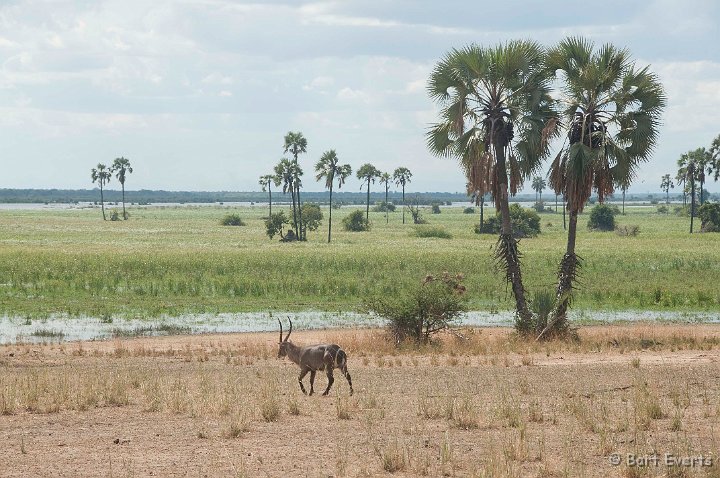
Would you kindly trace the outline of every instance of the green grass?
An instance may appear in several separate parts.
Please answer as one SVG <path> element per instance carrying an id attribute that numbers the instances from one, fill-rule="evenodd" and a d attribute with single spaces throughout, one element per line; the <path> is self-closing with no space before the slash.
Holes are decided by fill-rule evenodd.
<path id="1" fill-rule="evenodd" d="M 390 213 L 390 225 L 385 224 L 384 213 L 371 213 L 372 231 L 353 233 L 342 231 L 341 219 L 356 208 L 347 207 L 334 211 L 333 243 L 326 244 L 327 223 L 309 234 L 307 243 L 282 243 L 266 238 L 263 222 L 266 207 L 228 208 L 227 207 L 130 208 L 130 221 L 103 222 L 98 210 L 34 211 L 0 211 L 0 312 L 10 315 L 40 317 L 55 313 L 98 316 L 159 316 L 163 314 L 233 312 L 267 310 L 353 310 L 371 295 L 399 293 L 432 271 L 464 272 L 472 309 L 509 309 L 512 305 L 510 291 L 494 268 L 491 250 L 497 238 L 491 235 L 476 235 L 472 229 L 480 214 L 462 214 L 462 208 L 444 208 L 441 215 L 423 214 L 430 224 L 447 232 L 453 239 L 414 238 L 412 224 L 401 225 L 401 212 Z M 580 289 L 573 307 L 606 310 L 648 309 L 686 311 L 717 310 L 720 300 L 716 279 L 720 276 L 720 234 L 687 234 L 689 219 L 657 214 L 654 208 L 628 208 L 627 216 L 617 216 L 617 224 L 638 224 L 641 232 L 637 237 L 621 237 L 614 233 L 589 232 L 586 227 L 587 212 L 580 217 L 577 252 L 584 260 Z M 566 243 L 561 214 L 541 214 L 542 233 L 536 238 L 521 240 L 526 288 L 532 292 L 554 286 L 556 268 Z M 232 229 L 219 225 L 223 215 L 239 212 L 248 226 Z"/>

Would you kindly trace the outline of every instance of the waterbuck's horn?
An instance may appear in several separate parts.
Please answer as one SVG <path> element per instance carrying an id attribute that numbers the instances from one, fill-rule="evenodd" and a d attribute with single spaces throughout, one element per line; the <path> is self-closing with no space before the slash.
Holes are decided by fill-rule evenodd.
<path id="1" fill-rule="evenodd" d="M 286 337 L 285 336 L 285 340 L 286 342 L 289 338 L 292 331 L 292 322 L 290 318 L 288 317 L 289 322 L 290 326 L 290 328 L 288 333 Z"/>
<path id="2" fill-rule="evenodd" d="M 282 324 L 279 318 L 278 320 L 280 327 L 280 343 L 284 342 L 283 341 L 283 339 L 282 334 L 283 336 Z"/>

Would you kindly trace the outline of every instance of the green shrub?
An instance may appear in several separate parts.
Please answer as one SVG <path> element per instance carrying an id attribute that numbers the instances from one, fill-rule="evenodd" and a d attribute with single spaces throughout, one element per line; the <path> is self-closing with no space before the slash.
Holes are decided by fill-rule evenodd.
<path id="1" fill-rule="evenodd" d="M 284 239 L 283 229 L 285 225 L 289 224 L 289 219 L 285 216 L 284 211 L 280 211 L 269 216 L 269 217 L 265 222 L 266 229 L 266 233 L 271 240 L 275 235 L 279 235 Z"/>
<path id="2" fill-rule="evenodd" d="M 376 203 L 376 204 L 372 209 L 373 212 L 379 212 L 383 213 L 387 211 L 388 212 L 395 212 L 396 210 L 396 206 L 392 203 L 387 203 L 383 201 L 381 201 Z"/>
<path id="3" fill-rule="evenodd" d="M 527 237 L 536 237 L 540 232 L 540 217 L 535 211 L 523 208 L 518 203 L 514 203 L 509 206 L 510 212 L 511 224 L 514 237 L 518 238 Z M 502 225 L 502 219 L 499 211 L 494 215 L 485 220 L 482 228 L 478 225 L 475 226 L 475 232 L 481 234 L 500 234 Z"/>
<path id="4" fill-rule="evenodd" d="M 665 205 L 659 205 L 657 208 L 657 213 L 660 214 L 667 214 L 669 210 L 667 206 Z"/>
<path id="5" fill-rule="evenodd" d="M 720 203 L 709 203 L 707 202 L 697 209 L 697 214 L 701 221 L 701 232 L 720 232 Z"/>
<path id="6" fill-rule="evenodd" d="M 465 207 L 463 211 L 464 214 L 473 214 L 475 213 L 475 209 L 472 207 Z"/>
<path id="7" fill-rule="evenodd" d="M 317 230 L 323 217 L 323 215 L 320 206 L 314 203 L 302 203 L 301 209 L 302 229 L 312 231 Z"/>
<path id="8" fill-rule="evenodd" d="M 427 275 L 417 286 L 400 297 L 390 296 L 384 296 L 376 299 L 366 305 L 370 311 L 389 320 L 388 329 L 393 340 L 398 344 L 409 339 L 419 343 L 428 343 L 432 335 L 452 325 L 467 309 L 466 303 L 465 288 L 461 282 L 463 278 L 462 274 L 452 275 L 447 272 L 434 275 Z"/>
<path id="9" fill-rule="evenodd" d="M 119 221 L 120 219 L 120 214 L 118 210 L 114 209 L 113 209 L 110 216 L 110 220 L 113 221 Z"/>
<path id="10" fill-rule="evenodd" d="M 241 218 L 238 214 L 231 213 L 224 216 L 221 221 L 221 225 L 226 226 L 244 226 L 245 224 Z"/>
<path id="11" fill-rule="evenodd" d="M 365 212 L 361 210 L 355 210 L 347 216 L 342 220 L 343 225 L 346 231 L 357 232 L 367 231 L 371 228 L 369 222 L 366 218 Z"/>
<path id="12" fill-rule="evenodd" d="M 615 206 L 610 206 L 603 203 L 592 208 L 588 224 L 588 229 L 598 231 L 613 231 L 615 228 L 615 215 L 619 214 L 619 209 Z"/>
<path id="13" fill-rule="evenodd" d="M 452 239 L 452 235 L 447 231 L 443 228 L 438 226 L 427 226 L 419 225 L 414 228 L 414 236 L 422 238 L 433 238 Z"/>
<path id="14" fill-rule="evenodd" d="M 690 206 L 689 204 L 687 205 L 680 206 L 676 206 L 673 208 L 673 212 L 676 216 L 685 217 L 689 217 L 690 215 Z"/>
<path id="15" fill-rule="evenodd" d="M 440 214 L 441 212 L 440 205 L 437 203 L 433 203 L 431 206 L 431 213 L 434 214 Z"/>

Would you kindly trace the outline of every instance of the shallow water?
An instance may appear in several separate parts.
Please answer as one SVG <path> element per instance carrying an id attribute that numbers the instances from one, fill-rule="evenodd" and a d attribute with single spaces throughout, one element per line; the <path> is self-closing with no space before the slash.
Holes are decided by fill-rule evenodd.
<path id="1" fill-rule="evenodd" d="M 307 311 L 303 312 L 274 312 L 272 316 L 267 312 L 186 315 L 153 319 L 135 319 L 115 318 L 110 320 L 88 317 L 70 317 L 58 315 L 45 319 L 30 319 L 6 316 L 0 318 L 0 344 L 57 342 L 91 340 L 100 340 L 123 337 L 242 332 L 269 332 L 278 330 L 277 319 L 281 318 L 285 324 L 288 318 L 293 319 L 295 330 L 345 328 L 359 328 L 380 327 L 386 324 L 385 320 L 376 316 L 347 312 L 330 312 Z M 569 313 L 570 320 L 576 323 L 608 323 L 626 321 L 697 323 L 720 323 L 720 312 L 683 312 L 637 311 L 603 312 L 580 310 Z M 512 326 L 514 314 L 509 311 L 494 313 L 483 311 L 470 311 L 458 322 L 459 326 L 491 327 Z"/>

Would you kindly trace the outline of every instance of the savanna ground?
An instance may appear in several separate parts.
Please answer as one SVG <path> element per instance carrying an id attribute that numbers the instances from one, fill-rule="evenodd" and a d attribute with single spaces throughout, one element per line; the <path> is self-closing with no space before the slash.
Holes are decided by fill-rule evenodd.
<path id="1" fill-rule="evenodd" d="M 439 345 L 416 349 L 395 349 L 376 330 L 293 332 L 293 338 L 300 343 L 334 341 L 346 347 L 356 392 L 352 397 L 339 373 L 330 396 L 305 396 L 298 390 L 296 365 L 277 359 L 276 334 L 246 334 L 132 339 L 123 341 L 1 346 L 0 360 L 0 476 L 482 476 L 551 477 L 720 476 L 717 428 L 720 421 L 720 326 L 636 324 L 582 327 L 580 342 L 534 344 L 516 340 L 508 329 L 471 329 L 462 331 L 466 338 L 444 335 Z M 626 454 L 648 457 L 667 453 L 677 457 L 703 457 L 714 461 L 711 467 L 626 466 Z M 619 452 L 624 463 L 612 467 L 608 456 Z M 319 374 L 315 386 L 323 391 L 326 377 Z"/>
<path id="2" fill-rule="evenodd" d="M 341 219 L 358 207 L 346 206 L 334 211 L 333 243 L 326 244 L 328 208 L 319 230 L 308 234 L 308 243 L 284 244 L 266 237 L 263 222 L 267 209 L 261 206 L 236 208 L 214 207 L 130 208 L 130 221 L 102 222 L 99 210 L 0 210 L 0 313 L 38 318 L 58 313 L 80 316 L 170 317 L 181 314 L 280 310 L 354 310 L 372 296 L 403 293 L 429 272 L 445 271 L 465 273 L 471 310 L 511 310 L 512 296 L 495 269 L 491 250 L 497 239 L 494 235 L 476 235 L 471 228 L 479 221 L 479 209 L 474 215 L 462 214 L 462 208 L 443 207 L 441 214 L 431 214 L 429 206 L 422 211 L 429 225 L 450 233 L 451 239 L 415 237 L 415 225 L 401 223 L 401 212 L 391 213 L 388 225 L 382 213 L 371 213 L 372 231 L 359 234 L 342 231 Z M 612 232 L 603 233 L 587 231 L 587 213 L 580 216 L 577 251 L 584 260 L 581 276 L 582 289 L 574 304 L 575 310 L 635 310 L 712 311 L 720 309 L 720 234 L 687 234 L 689 218 L 657 213 L 655 207 L 636 207 L 616 219 L 619 225 L 639 225 L 641 231 L 637 237 L 621 237 Z M 557 267 L 566 246 L 561 214 L 541 214 L 542 234 L 521 240 L 525 283 L 530 293 L 554 287 Z M 240 227 L 220 226 L 221 217 L 230 212 L 238 213 L 248 225 Z M 486 217 L 494 212 L 488 206 Z"/>
<path id="3" fill-rule="evenodd" d="M 348 350 L 356 393 L 353 397 L 339 373 L 330 397 L 304 397 L 298 388 L 296 366 L 276 359 L 276 334 L 254 334 L 126 339 L 110 341 L 0 346 L 0 476 L 418 476 L 719 476 L 715 430 L 720 416 L 720 325 L 655 324 L 580 327 L 580 343 L 530 343 L 516 340 L 506 328 L 465 330 L 466 340 L 449 334 L 433 347 L 396 349 L 376 330 L 292 332 L 299 343 L 334 341 Z M 354 310 L 373 295 L 403 293 L 430 271 L 464 272 L 471 310 L 510 309 L 511 296 L 493 266 L 491 250 L 496 238 L 471 232 L 479 216 L 462 214 L 462 208 L 444 208 L 439 216 L 423 211 L 431 226 L 450 232 L 452 239 L 415 237 L 413 224 L 401 225 L 399 212 L 391 214 L 388 226 L 380 213 L 372 213 L 373 230 L 365 234 L 341 231 L 341 219 L 356 207 L 334 210 L 333 244 L 325 244 L 325 224 L 304 243 L 282 244 L 264 236 L 264 207 L 130 208 L 130 221 L 102 222 L 99 210 L 0 211 L 0 313 L 33 319 L 59 314 L 102 317 L 152 317 L 191 313 L 285 310 Z M 687 234 L 687 218 L 657 214 L 654 208 L 635 208 L 616 219 L 620 225 L 640 225 L 637 238 L 586 231 L 587 213 L 581 217 L 577 251 L 586 260 L 575 308 L 606 311 L 643 309 L 716 313 L 720 305 L 720 234 Z M 552 286 L 565 243 L 561 214 L 542 214 L 542 235 L 521 241 L 526 285 L 531 292 Z M 643 456 L 712 457 L 715 467 L 627 467 L 627 453 Z M 228 212 L 239 212 L 247 226 L 222 227 L 219 220 Z M 624 463 L 611 467 L 608 456 L 620 453 Z M 322 391 L 326 379 L 320 374 L 315 385 Z"/>

